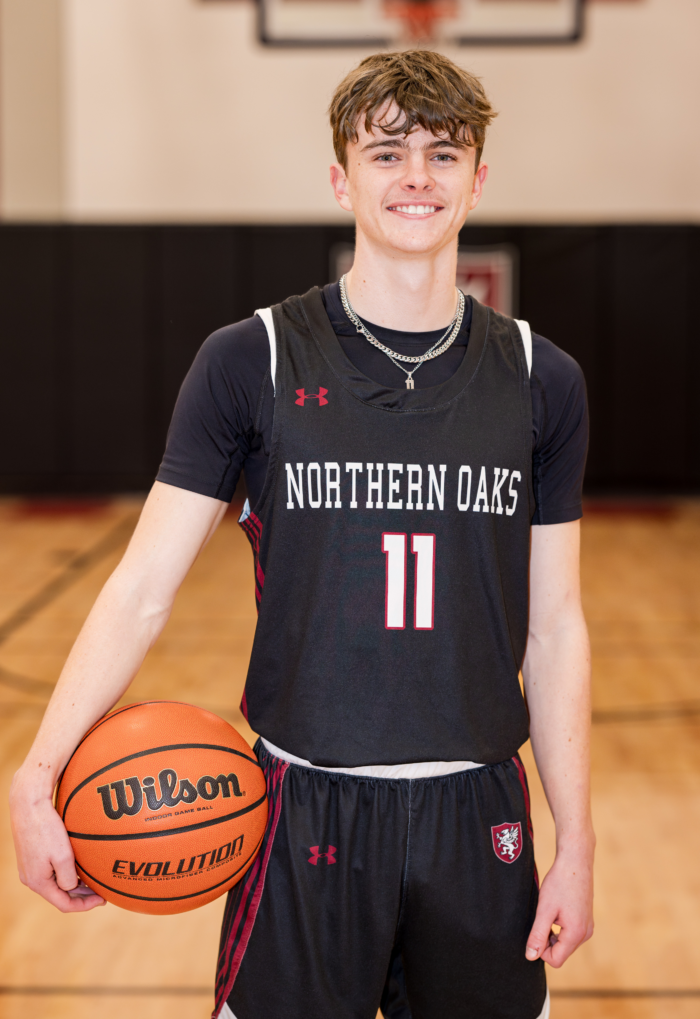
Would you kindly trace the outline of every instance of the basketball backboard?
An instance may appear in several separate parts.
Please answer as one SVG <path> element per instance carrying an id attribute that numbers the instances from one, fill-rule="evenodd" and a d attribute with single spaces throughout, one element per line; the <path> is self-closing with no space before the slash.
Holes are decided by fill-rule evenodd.
<path id="1" fill-rule="evenodd" d="M 525 44 L 566 43 L 575 41 L 581 36 L 583 0 L 258 0 L 260 37 L 263 44 L 283 46 L 386 46 L 414 44 Z"/>
<path id="2" fill-rule="evenodd" d="M 458 253 L 456 283 L 465 295 L 470 295 L 480 302 L 506 315 L 512 316 L 518 313 L 518 252 L 511 244 L 481 246 L 459 246 Z M 342 241 L 331 248 L 329 271 L 330 279 L 335 282 L 352 268 L 354 257 L 354 244 Z"/>

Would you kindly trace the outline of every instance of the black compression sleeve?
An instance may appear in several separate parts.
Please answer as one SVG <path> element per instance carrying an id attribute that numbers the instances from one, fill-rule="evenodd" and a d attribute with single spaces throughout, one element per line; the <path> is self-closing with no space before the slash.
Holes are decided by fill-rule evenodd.
<path id="1" fill-rule="evenodd" d="M 582 490 L 588 443 L 588 412 L 584 377 L 576 361 L 549 341 L 533 333 L 533 366 L 531 380 L 533 411 L 533 480 L 537 509 L 532 522 L 537 525 L 562 523 L 579 519 L 582 515 Z"/>
<path id="2" fill-rule="evenodd" d="M 156 480 L 225 501 L 231 501 L 243 465 L 256 441 L 254 425 L 262 387 L 269 376 L 270 351 L 264 324 L 257 316 L 216 331 L 205 341 L 181 387 L 169 431 L 165 454 Z"/>

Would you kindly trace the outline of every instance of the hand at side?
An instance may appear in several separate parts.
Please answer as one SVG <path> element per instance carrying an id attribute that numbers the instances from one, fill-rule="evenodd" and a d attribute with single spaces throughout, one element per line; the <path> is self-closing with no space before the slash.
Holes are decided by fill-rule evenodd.
<path id="1" fill-rule="evenodd" d="M 530 574 L 530 615 L 528 645 L 522 672 L 530 715 L 530 733 L 533 752 L 557 831 L 557 854 L 553 865 L 543 882 L 535 921 L 528 940 L 526 957 L 531 960 L 539 958 L 559 968 L 575 949 L 592 935 L 593 857 L 595 843 L 590 812 L 590 656 L 587 632 L 580 599 L 579 564 L 579 522 L 532 527 Z M 558 935 L 552 934 L 552 923 L 562 927 Z"/>
<path id="2" fill-rule="evenodd" d="M 581 944 L 590 939 L 593 933 L 593 884 L 592 875 L 593 847 L 582 847 L 573 852 L 560 852 L 542 884 L 536 917 L 527 943 L 526 958 L 531 961 L 541 958 L 554 968 L 559 968 Z M 561 928 L 559 934 L 552 933 L 553 923 Z"/>

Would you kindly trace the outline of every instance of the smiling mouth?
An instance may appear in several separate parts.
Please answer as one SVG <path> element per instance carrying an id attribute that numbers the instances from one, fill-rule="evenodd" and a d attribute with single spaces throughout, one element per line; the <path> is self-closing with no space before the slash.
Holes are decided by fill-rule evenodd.
<path id="1" fill-rule="evenodd" d="M 387 207 L 388 211 L 401 213 L 414 216 L 420 216 L 432 214 L 440 211 L 444 207 L 437 205 L 396 205 Z"/>

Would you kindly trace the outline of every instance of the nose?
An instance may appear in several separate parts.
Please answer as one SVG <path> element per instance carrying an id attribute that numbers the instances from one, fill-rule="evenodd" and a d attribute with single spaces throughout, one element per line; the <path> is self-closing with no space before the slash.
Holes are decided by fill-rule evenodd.
<path id="1" fill-rule="evenodd" d="M 435 183 L 428 160 L 423 153 L 414 153 L 407 163 L 405 173 L 401 183 L 402 188 L 408 192 L 415 194 L 420 193 L 429 193 L 433 188 Z"/>

